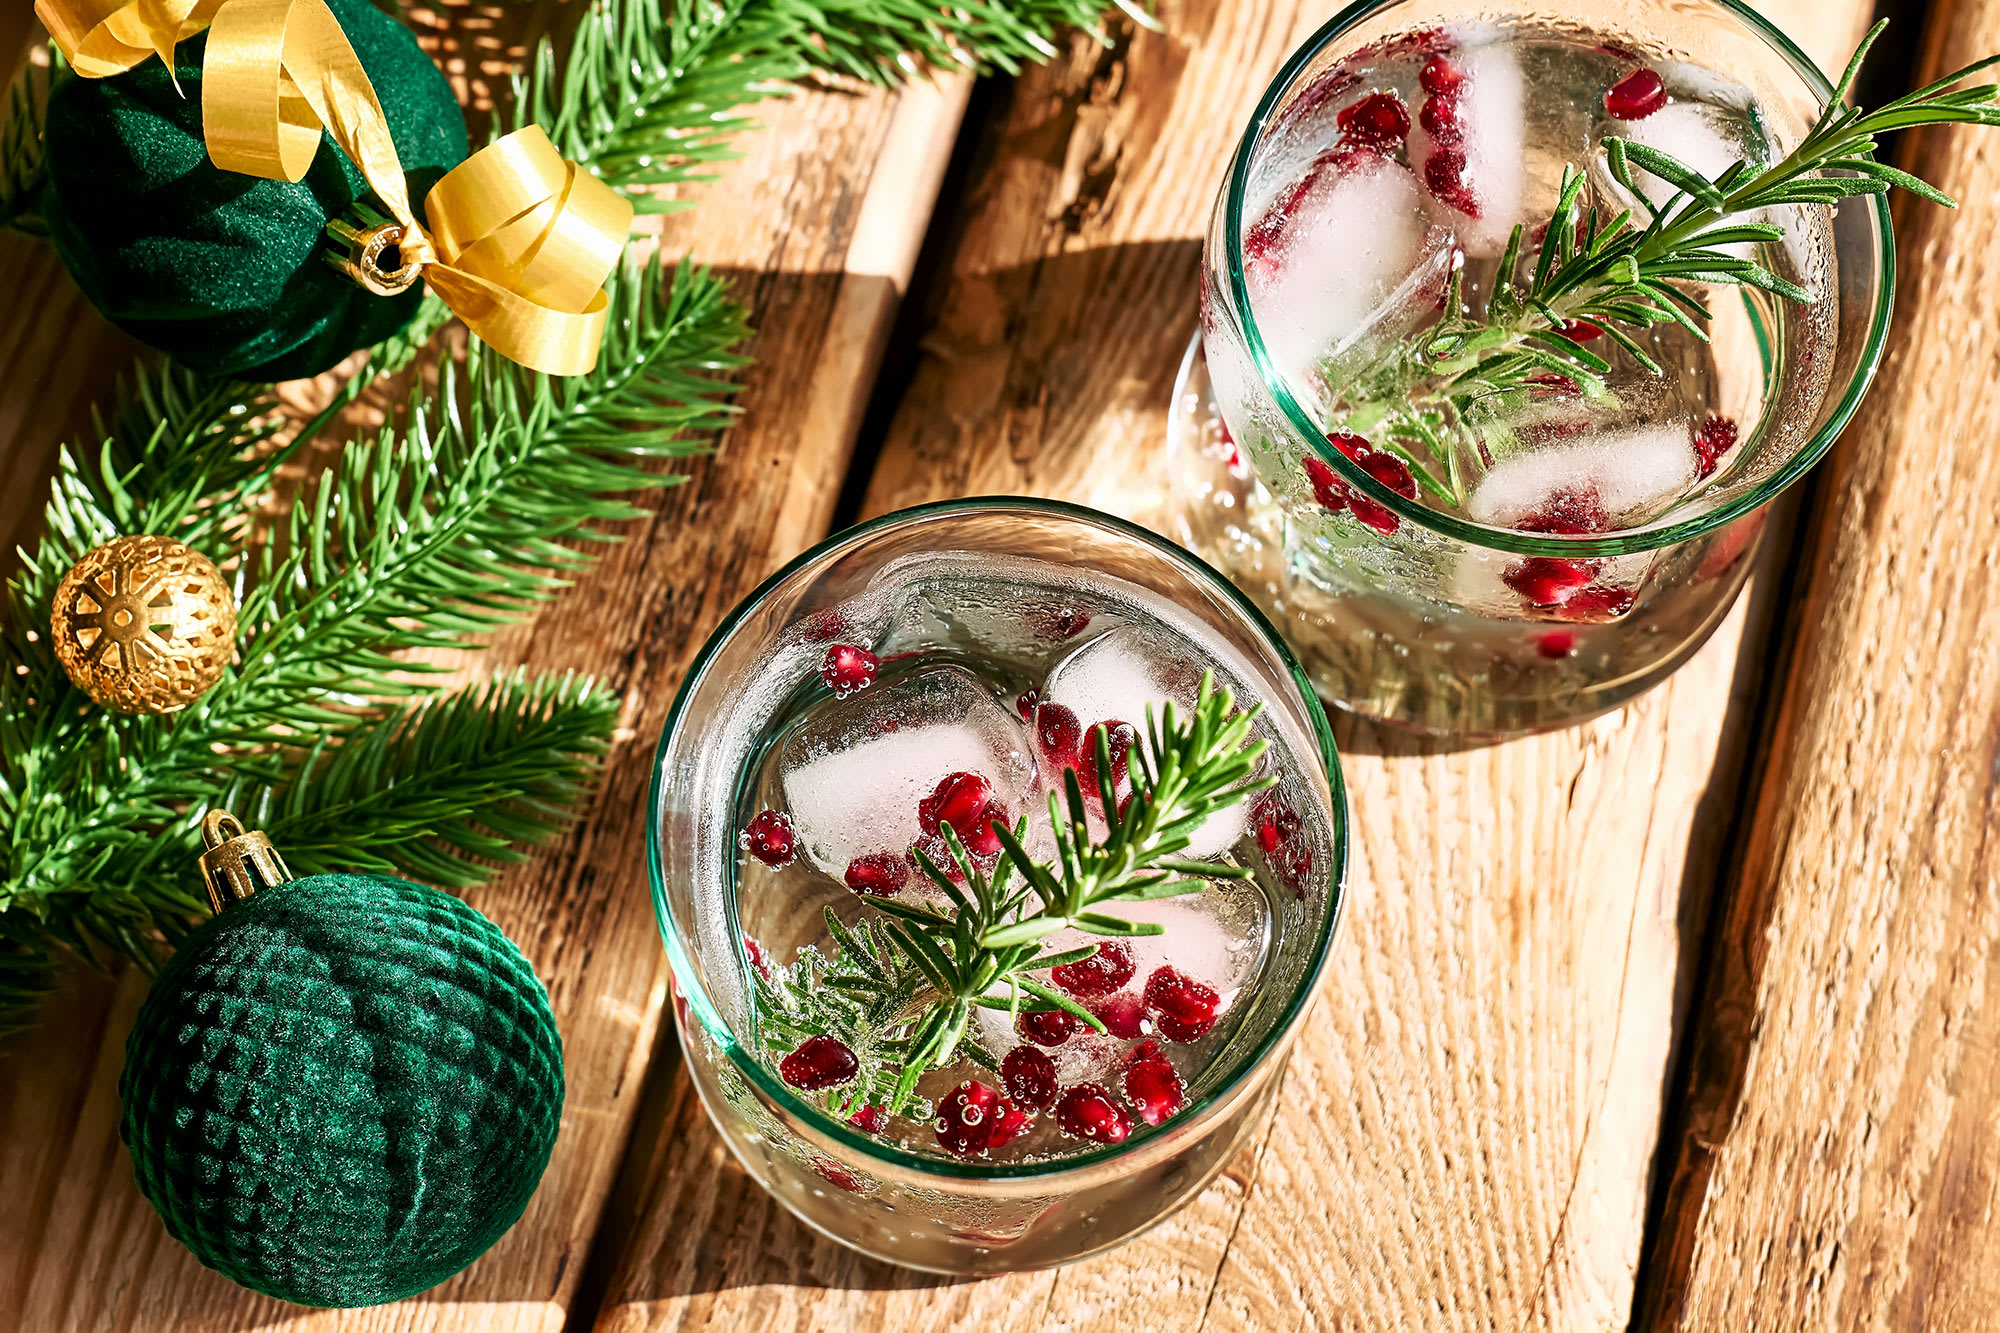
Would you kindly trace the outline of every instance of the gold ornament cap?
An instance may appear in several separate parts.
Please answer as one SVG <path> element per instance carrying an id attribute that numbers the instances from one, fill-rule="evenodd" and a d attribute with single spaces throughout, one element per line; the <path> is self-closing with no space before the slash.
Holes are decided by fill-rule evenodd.
<path id="1" fill-rule="evenodd" d="M 203 817 L 202 832 L 206 848 L 199 860 L 212 912 L 217 913 L 258 891 L 293 880 L 294 876 L 265 833 L 247 829 L 238 818 L 226 810 L 211 810 Z"/>
<path id="2" fill-rule="evenodd" d="M 233 595 L 214 563 L 182 542 L 155 536 L 120 537 L 89 552 L 61 581 L 52 606 L 50 627 L 56 656 L 72 681 L 99 704 L 120 712 L 158 715 L 176 711 L 195 701 L 218 680 L 234 655 L 237 624 Z"/>

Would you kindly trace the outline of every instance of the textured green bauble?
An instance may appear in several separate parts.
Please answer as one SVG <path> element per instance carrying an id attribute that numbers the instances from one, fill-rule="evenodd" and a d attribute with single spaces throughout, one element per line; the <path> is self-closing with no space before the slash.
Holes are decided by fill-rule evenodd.
<path id="1" fill-rule="evenodd" d="M 182 43 L 175 54 L 179 89 L 157 58 L 113 79 L 65 79 L 50 98 L 46 130 L 49 181 L 41 202 L 52 238 L 84 293 L 111 322 L 196 371 L 262 382 L 316 374 L 409 324 L 421 300 L 421 285 L 392 298 L 370 294 L 321 259 L 323 229 L 366 192 L 365 180 L 327 136 L 306 178 L 294 184 L 221 171 L 208 160 L 201 127 L 203 35 Z M 407 29 L 360 0 L 328 0 L 377 91 L 415 202 L 467 154 L 466 123 L 449 85 Z"/>
<path id="2" fill-rule="evenodd" d="M 300 1305 L 346 1308 L 395 1300 L 432 1287 L 473 1262 L 519 1218 L 545 1169 L 558 1129 L 563 1093 L 560 1041 L 545 991 L 520 951 L 486 918 L 447 894 L 387 877 L 323 874 L 276 885 L 234 904 L 193 932 L 158 978 L 131 1032 L 121 1084 L 123 1128 L 139 1184 L 173 1235 L 208 1266 L 249 1288 Z"/>

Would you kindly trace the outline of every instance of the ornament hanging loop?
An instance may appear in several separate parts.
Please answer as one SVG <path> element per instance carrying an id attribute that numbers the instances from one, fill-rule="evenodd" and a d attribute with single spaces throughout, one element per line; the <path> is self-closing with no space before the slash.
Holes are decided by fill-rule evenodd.
<path id="1" fill-rule="evenodd" d="M 246 829 L 237 817 L 225 810 L 210 810 L 202 820 L 202 833 L 206 849 L 199 860 L 212 911 L 217 914 L 257 891 L 290 881 L 295 878 L 265 833 Z"/>
<path id="2" fill-rule="evenodd" d="M 387 222 L 361 229 L 342 219 L 333 219 L 326 228 L 330 249 L 328 261 L 358 285 L 375 295 L 386 297 L 398 295 L 415 285 L 424 267 L 405 249 L 406 230 L 399 223 Z M 384 261 L 394 253 L 395 267 L 384 267 Z"/>

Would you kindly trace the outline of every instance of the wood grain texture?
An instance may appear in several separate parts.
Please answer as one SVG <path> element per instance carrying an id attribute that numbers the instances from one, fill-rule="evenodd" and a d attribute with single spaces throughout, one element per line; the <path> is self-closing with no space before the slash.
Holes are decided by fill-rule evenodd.
<path id="1" fill-rule="evenodd" d="M 1702 919 L 1736 782 L 1756 671 L 1738 669 L 1747 624 L 1768 624 L 1768 603 L 1744 604 L 1706 650 L 1667 686 L 1614 717 L 1559 735 L 1458 753 L 1349 724 L 1340 730 L 1358 822 L 1350 910 L 1324 992 L 1288 1073 L 1274 1126 L 1186 1211 L 1121 1250 L 1057 1272 L 946 1284 L 861 1260 L 796 1224 L 736 1168 L 684 1084 L 633 1156 L 645 1166 L 628 1247 L 597 1324 L 601 1333 L 682 1329 L 814 1329 L 847 1327 L 1236 1328 L 1605 1328 L 1627 1320 L 1666 1072 L 1688 981 L 1683 931 Z M 949 260 L 912 375 L 866 496 L 869 513 L 954 495 L 994 492 L 1057 495 L 1144 517 L 1164 483 L 1153 469 L 1176 364 L 1192 326 L 1199 236 L 1229 149 L 1271 70 L 1326 14 L 1321 6 L 1199 0 L 1162 6 L 1166 35 L 1125 32 L 1108 52 L 1078 40 L 1057 65 L 1021 77 L 987 133 L 948 241 Z M 1803 34 L 1821 59 L 1843 59 L 1866 6 L 1815 5 Z"/>
<path id="2" fill-rule="evenodd" d="M 1684 1136 L 1669 1148 L 1672 1174 L 1642 1307 L 1647 1328 L 1976 1330 L 2000 1327 L 2000 1135 L 1995 1134 L 2000 1092 L 2000 851 L 1994 839 L 2000 778 L 2000 667 L 1994 550 L 2000 549 L 2000 408 L 1991 391 L 2000 356 L 1990 297 L 2000 270 L 1991 238 L 2000 215 L 2000 146 L 1989 130 L 1924 131 L 1907 163 L 1964 204 L 1957 214 L 1901 201 L 1896 336 L 1871 398 L 1826 467 L 1795 650 L 1739 878 L 1719 915 L 1702 1028 L 1691 1053 Z M 1931 12 L 1924 78 L 2000 49 L 2000 2 L 1943 0 Z"/>
<path id="3" fill-rule="evenodd" d="M 469 676 L 512 667 L 592 672 L 626 698 L 617 745 L 588 816 L 570 838 L 467 898 L 520 944 L 549 988 L 564 1039 L 568 1089 L 557 1153 L 524 1220 L 467 1273 L 414 1300 L 369 1311 L 313 1313 L 254 1297 L 204 1269 L 169 1239 L 136 1190 L 116 1133 L 116 1075 L 143 985 L 82 978 L 49 1002 L 40 1031 L 10 1045 L 0 1106 L 0 1162 L 10 1206 L 0 1212 L 0 1328 L 60 1331 L 270 1328 L 360 1331 L 467 1329 L 548 1333 L 563 1328 L 658 1037 L 665 968 L 645 886 L 641 808 L 650 753 L 684 663 L 713 624 L 771 568 L 826 532 L 879 357 L 963 111 L 966 81 L 948 80 L 892 95 L 827 89 L 765 106 L 741 161 L 662 237 L 670 252 L 687 250 L 729 272 L 758 329 L 742 399 L 747 418 L 638 521 L 567 597 L 468 662 Z M 55 349 L 104 336 L 80 303 L 0 324 L 0 412 L 38 413 Z M 43 464 L 56 439 L 36 415 L 16 432 L 33 464 Z"/>

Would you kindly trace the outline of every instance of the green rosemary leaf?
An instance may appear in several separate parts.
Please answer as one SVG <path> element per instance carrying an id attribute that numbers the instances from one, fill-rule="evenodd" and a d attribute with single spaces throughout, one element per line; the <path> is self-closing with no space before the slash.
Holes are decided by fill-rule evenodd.
<path id="1" fill-rule="evenodd" d="M 980 944 L 987 949 L 1000 949 L 1037 942 L 1063 929 L 1068 923 L 1061 918 L 1037 917 L 1028 920 L 995 927 L 985 932 L 980 938 Z"/>
<path id="2" fill-rule="evenodd" d="M 1104 1025 L 1098 1017 L 1069 996 L 1030 977 L 1023 976 L 1016 978 L 1020 988 L 1041 1001 L 1081 1019 L 1096 1032 L 1106 1031 Z"/>
<path id="3" fill-rule="evenodd" d="M 1126 919 L 1093 912 L 1081 912 L 1071 918 L 1068 924 L 1087 933 L 1115 937 L 1130 937 L 1154 935 L 1163 933 L 1164 927 L 1156 923 L 1134 922 Z"/>

